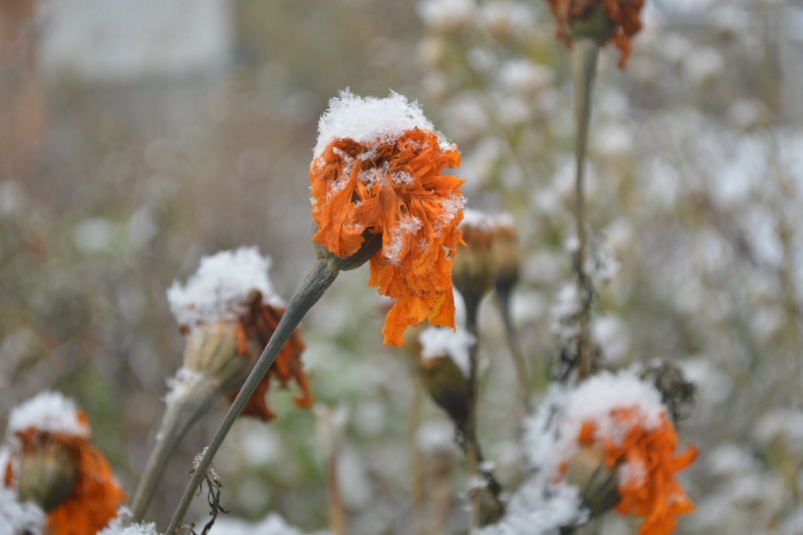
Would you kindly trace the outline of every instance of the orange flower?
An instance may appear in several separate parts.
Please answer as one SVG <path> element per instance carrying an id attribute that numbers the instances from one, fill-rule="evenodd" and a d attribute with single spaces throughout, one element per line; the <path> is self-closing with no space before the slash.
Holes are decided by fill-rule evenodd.
<path id="1" fill-rule="evenodd" d="M 618 64 L 619 68 L 624 68 L 631 51 L 630 38 L 641 29 L 642 25 L 638 15 L 643 6 L 644 0 L 547 0 L 553 15 L 558 23 L 556 34 L 559 39 L 570 46 L 571 42 L 570 27 L 575 23 L 590 19 L 596 15 L 600 7 L 602 7 L 610 27 L 610 33 L 605 42 L 612 41 L 617 48 L 622 51 Z"/>
<path id="2" fill-rule="evenodd" d="M 611 420 L 625 426 L 627 430 L 621 443 L 598 435 L 594 421 L 584 421 L 577 441 L 582 445 L 602 447 L 607 468 L 623 467 L 617 489 L 622 499 L 614 509 L 621 514 L 643 516 L 644 520 L 637 535 L 669 535 L 677 526 L 676 516 L 694 511 L 694 506 L 675 478 L 675 473 L 689 466 L 696 459 L 697 451 L 692 445 L 679 457 L 673 457 L 678 445 L 678 439 L 674 428 L 665 415 L 661 416 L 660 425 L 654 429 L 646 429 L 638 411 L 626 408 L 611 410 Z"/>
<path id="3" fill-rule="evenodd" d="M 90 444 L 87 437 L 68 433 L 45 431 L 34 428 L 30 428 L 13 433 L 19 444 L 12 453 L 8 464 L 5 468 L 4 482 L 7 487 L 11 487 L 18 474 L 14 474 L 15 458 L 33 452 L 44 443 L 56 443 L 64 448 L 76 462 L 75 477 L 72 487 L 66 499 L 48 513 L 46 531 L 47 535 L 93 535 L 106 526 L 110 519 L 115 518 L 118 505 L 126 500 L 126 496 L 116 481 L 106 460 L 101 452 Z M 86 416 L 82 411 L 77 411 L 77 420 L 88 427 Z"/>
<path id="4" fill-rule="evenodd" d="M 289 381 L 295 380 L 302 392 L 293 400 L 298 407 L 309 408 L 312 404 L 312 398 L 300 358 L 305 346 L 298 330 L 295 330 L 280 352 L 241 412 L 241 416 L 252 416 L 268 422 L 276 415 L 267 407 L 266 398 L 271 378 L 277 379 L 283 388 L 287 388 Z M 270 339 L 284 313 L 283 309 L 264 304 L 261 292 L 253 290 L 249 296 L 247 310 L 238 317 L 236 336 L 238 353 L 243 356 L 256 359 Z M 239 392 L 239 389 L 229 395 L 230 402 L 234 400 Z"/>
<path id="5" fill-rule="evenodd" d="M 382 234 L 382 248 L 370 261 L 370 286 L 378 287 L 380 294 L 397 299 L 387 316 L 383 330 L 385 344 L 401 345 L 406 326 L 416 325 L 428 319 L 430 324 L 454 327 L 454 308 L 451 278 L 452 259 L 462 234 L 457 227 L 461 220 L 464 201 L 459 189 L 464 181 L 451 175 L 441 175 L 442 169 L 458 167 L 460 159 L 455 146 L 440 146 L 438 135 L 429 129 L 415 127 L 388 135 L 377 135 L 375 139 L 357 142 L 350 137 L 335 137 L 312 162 L 309 173 L 312 195 L 312 216 L 318 228 L 312 240 L 339 257 L 346 258 L 359 250 L 367 234 Z M 354 97 L 347 92 L 341 98 Z"/>

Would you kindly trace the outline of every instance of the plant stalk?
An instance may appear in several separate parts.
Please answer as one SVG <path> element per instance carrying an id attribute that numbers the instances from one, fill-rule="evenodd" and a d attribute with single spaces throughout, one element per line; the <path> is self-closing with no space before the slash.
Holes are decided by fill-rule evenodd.
<path id="1" fill-rule="evenodd" d="M 526 360 L 518 342 L 511 315 L 511 298 L 513 285 L 503 285 L 497 284 L 496 289 L 498 304 L 502 317 L 505 329 L 507 342 L 513 359 L 520 386 L 525 409 L 528 413 L 531 412 L 531 396 L 532 392 Z"/>
<path id="2" fill-rule="evenodd" d="M 336 278 L 342 268 L 343 261 L 333 256 L 319 258 L 293 295 L 274 333 L 250 373 L 203 456 L 184 493 L 168 528 L 165 533 L 169 535 L 176 534 L 181 526 L 187 511 L 198 487 L 205 477 L 214 457 L 243 408 L 274 361 L 279 352 L 308 311 L 322 296 Z"/>
<path id="3" fill-rule="evenodd" d="M 172 453 L 190 427 L 209 411 L 217 398 L 221 384 L 219 380 L 206 377 L 187 388 L 180 397 L 173 400 L 168 404 L 158 432 L 156 436 L 156 442 L 149 456 L 143 475 L 138 484 L 131 506 L 133 523 L 141 522 L 150 503 Z"/>
<path id="4" fill-rule="evenodd" d="M 593 293 L 590 277 L 585 271 L 586 239 L 584 175 L 585 171 L 585 160 L 591 111 L 593 84 L 600 45 L 596 40 L 588 37 L 581 37 L 574 40 L 572 44 L 572 71 L 575 90 L 576 148 L 575 206 L 574 211 L 578 245 L 574 260 L 574 266 L 581 308 L 578 315 L 579 332 L 577 342 L 577 362 L 578 378 L 583 379 L 591 373 L 593 355 L 589 347 L 588 326 Z"/>

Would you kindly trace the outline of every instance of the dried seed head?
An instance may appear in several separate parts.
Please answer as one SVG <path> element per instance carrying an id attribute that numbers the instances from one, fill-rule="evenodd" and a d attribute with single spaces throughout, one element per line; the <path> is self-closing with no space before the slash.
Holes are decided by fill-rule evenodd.
<path id="1" fill-rule="evenodd" d="M 617 491 L 618 481 L 617 471 L 606 467 L 603 453 L 599 448 L 586 446 L 580 449 L 574 457 L 568 461 L 565 478 L 568 483 L 577 487 L 584 503 L 589 509 L 592 517 L 599 516 L 617 505 L 620 500 L 620 496 Z"/>
<path id="2" fill-rule="evenodd" d="M 29 451 L 25 451 L 20 454 L 18 468 L 17 492 L 21 501 L 30 501 L 39 505 L 45 512 L 49 513 L 67 499 L 72 489 L 76 478 L 78 459 L 77 452 L 58 442 L 44 439 L 35 448 Z"/>
<path id="3" fill-rule="evenodd" d="M 468 382 L 465 376 L 452 358 L 448 356 L 419 359 L 418 368 L 422 383 L 435 403 L 447 412 L 451 419 L 460 427 L 465 422 L 469 412 Z"/>
<path id="4" fill-rule="evenodd" d="M 206 377 L 218 380 L 221 385 L 220 391 L 226 392 L 239 387 L 250 370 L 250 361 L 237 353 L 237 323 L 233 321 L 219 321 L 197 327 L 191 331 L 184 352 L 184 367 L 192 372 L 200 374 Z"/>

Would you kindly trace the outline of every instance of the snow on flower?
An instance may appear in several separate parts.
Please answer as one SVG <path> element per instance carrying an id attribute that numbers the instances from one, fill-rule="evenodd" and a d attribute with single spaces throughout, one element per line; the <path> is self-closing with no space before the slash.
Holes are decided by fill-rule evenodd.
<path id="1" fill-rule="evenodd" d="M 7 430 L 9 441 L 13 442 L 16 433 L 32 429 L 36 429 L 42 432 L 58 433 L 63 435 L 84 438 L 89 438 L 90 434 L 89 426 L 72 400 L 55 391 L 45 391 L 16 407 L 10 412 Z"/>
<path id="2" fill-rule="evenodd" d="M 667 416 L 658 391 L 628 370 L 617 373 L 603 372 L 589 379 L 574 389 L 553 386 L 537 415 L 529 422 L 527 434 L 531 461 L 542 469 L 547 477 L 560 479 L 568 461 L 581 447 L 590 446 L 602 450 L 607 468 L 620 468 L 618 489 L 621 499 L 615 510 L 622 514 L 631 514 L 645 518 L 637 535 L 668 535 L 676 525 L 675 516 L 693 511 L 694 507 L 675 478 L 675 473 L 689 465 L 696 458 L 696 450 L 690 446 L 685 453 L 675 457 L 678 441 L 676 433 Z"/>
<path id="3" fill-rule="evenodd" d="M 68 495 L 64 500 L 48 513 L 46 531 L 49 535 L 93 535 L 115 517 L 118 504 L 125 500 L 125 495 L 113 475 L 104 455 L 89 443 L 90 429 L 86 415 L 70 400 L 56 392 L 44 392 L 13 410 L 10 416 L 8 430 L 13 436 L 10 440 L 12 447 L 9 460 L 0 470 L 5 487 L 12 487 L 20 479 L 17 471 L 22 469 L 22 460 L 28 455 L 35 455 L 42 446 L 55 446 L 75 462 L 75 477 Z"/>
<path id="4" fill-rule="evenodd" d="M 380 294 L 397 299 L 387 316 L 383 331 L 385 343 L 401 346 L 404 329 L 427 320 L 434 325 L 454 327 L 454 300 L 451 279 L 451 265 L 461 234 L 457 227 L 461 220 L 465 200 L 459 189 L 464 181 L 450 175 L 441 175 L 442 169 L 458 167 L 460 158 L 455 146 L 434 131 L 418 105 L 395 93 L 384 99 L 359 97 L 345 91 L 331 101 L 319 124 L 319 136 L 309 174 L 313 199 L 312 215 L 318 229 L 312 240 L 339 257 L 345 258 L 359 251 L 367 234 L 382 234 L 382 248 L 370 261 L 370 286 L 378 287 Z"/>
<path id="5" fill-rule="evenodd" d="M 476 338 L 466 330 L 460 327 L 455 331 L 446 328 L 428 327 L 419 334 L 419 341 L 421 345 L 421 359 L 441 357 L 448 357 L 453 360 L 465 377 L 468 377 L 470 364 L 469 359 L 469 349 L 476 342 Z"/>
<path id="6" fill-rule="evenodd" d="M 236 250 L 221 251 L 211 256 L 203 257 L 195 274 L 190 277 L 184 286 L 176 280 L 167 291 L 167 298 L 174 316 L 179 324 L 188 329 L 219 320 L 232 320 L 245 309 L 244 304 L 252 290 L 258 290 L 262 295 L 264 303 L 276 307 L 284 307 L 284 302 L 275 292 L 268 276 L 268 271 L 271 265 L 270 257 L 261 255 L 256 247 L 243 247 Z"/>
<path id="7" fill-rule="evenodd" d="M 32 535 L 38 535 L 42 533 L 45 521 L 45 517 L 43 512 L 37 505 L 30 503 L 19 503 L 14 492 L 9 489 L 0 486 L 0 535 L 14 535 L 20 533 L 24 533 Z"/>

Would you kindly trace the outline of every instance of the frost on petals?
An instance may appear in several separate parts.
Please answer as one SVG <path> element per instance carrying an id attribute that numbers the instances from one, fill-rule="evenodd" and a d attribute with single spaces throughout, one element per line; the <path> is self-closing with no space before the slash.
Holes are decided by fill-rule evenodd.
<path id="1" fill-rule="evenodd" d="M 464 181 L 453 176 L 440 174 L 444 169 L 458 167 L 460 159 L 456 147 L 436 133 L 417 105 L 394 93 L 386 99 L 362 98 L 343 91 L 340 97 L 332 100 L 319 125 L 319 141 L 309 170 L 313 200 L 312 215 L 318 228 L 312 240 L 343 259 L 359 251 L 366 234 L 382 234 L 382 248 L 371 260 L 369 285 L 378 287 L 380 293 L 397 300 L 388 314 L 383 331 L 386 343 L 401 345 L 404 330 L 427 319 L 434 325 L 454 327 L 454 307 L 451 280 L 451 260 L 461 239 L 459 225 L 465 200 L 459 189 Z"/>
<path id="2" fill-rule="evenodd" d="M 261 255 L 256 247 L 243 247 L 236 250 L 224 251 L 202 258 L 198 270 L 183 285 L 176 280 L 168 290 L 167 295 L 171 310 L 178 323 L 186 329 L 220 320 L 232 320 L 244 311 L 247 298 L 252 290 L 258 290 L 262 295 L 264 303 L 275 307 L 284 307 L 284 302 L 275 292 L 268 276 L 268 271 L 271 265 L 270 257 Z"/>
<path id="3" fill-rule="evenodd" d="M 548 477 L 560 479 L 565 471 L 566 464 L 581 447 L 595 447 L 602 451 L 606 467 L 619 469 L 618 492 L 622 499 L 615 509 L 618 513 L 645 517 L 637 535 L 669 535 L 676 526 L 676 516 L 693 511 L 694 507 L 676 479 L 675 474 L 693 462 L 697 451 L 691 446 L 677 457 L 678 439 L 657 391 L 631 372 L 622 371 L 616 374 L 603 372 L 589 379 L 573 390 L 553 386 L 537 415 L 528 423 L 528 446 L 531 461 L 540 467 Z"/>

